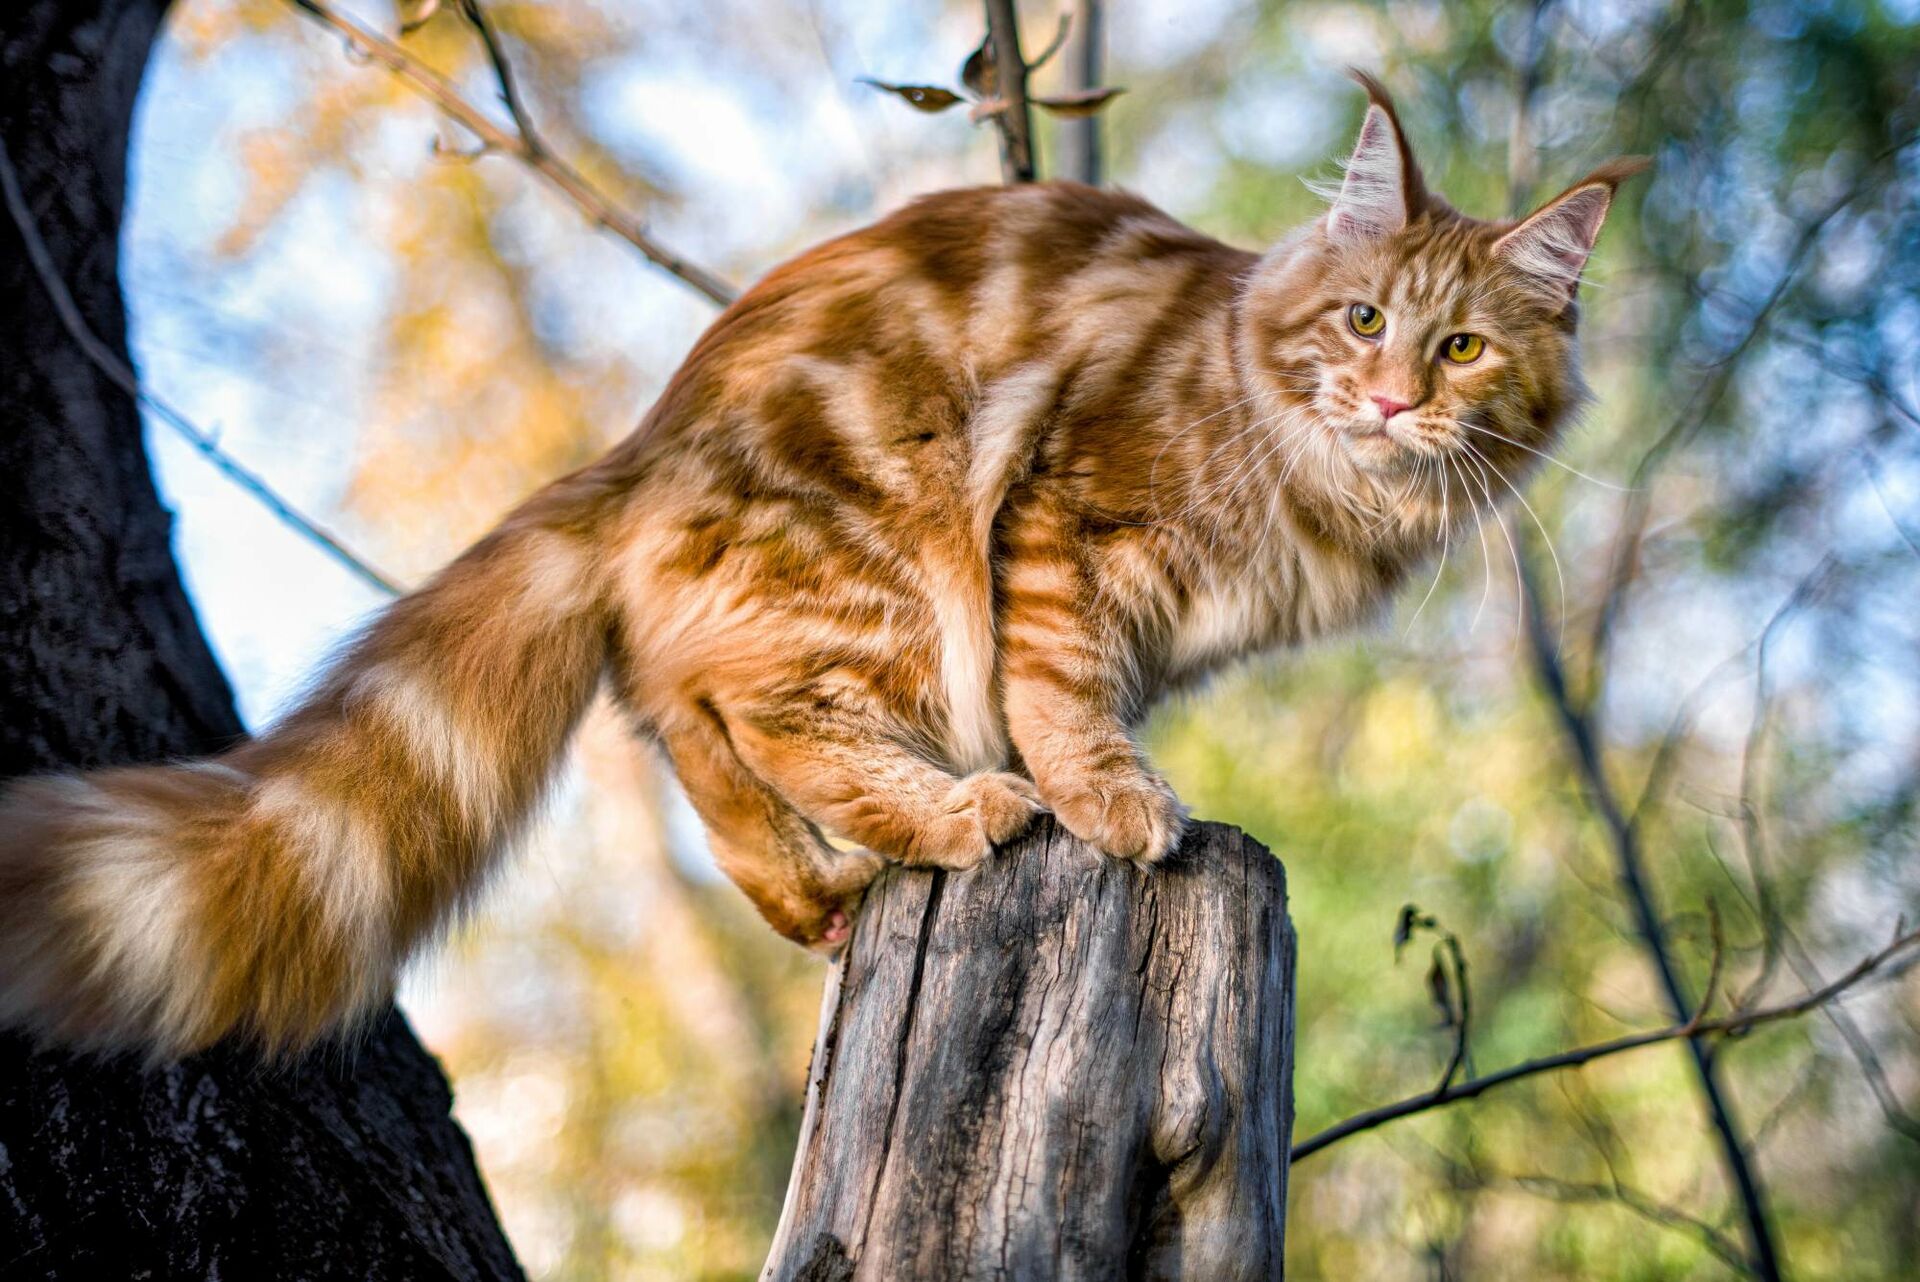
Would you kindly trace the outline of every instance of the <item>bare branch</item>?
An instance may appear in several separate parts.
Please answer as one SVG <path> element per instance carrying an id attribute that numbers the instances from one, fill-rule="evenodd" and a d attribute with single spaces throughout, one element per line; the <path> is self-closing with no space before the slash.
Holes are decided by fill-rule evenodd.
<path id="1" fill-rule="evenodd" d="M 1519 574 L 1529 653 L 1537 677 L 1557 718 L 1588 800 L 1605 829 L 1624 896 L 1634 916 L 1637 933 L 1653 966 L 1674 1019 L 1690 1020 L 1694 1010 L 1676 969 L 1647 874 L 1638 828 L 1628 816 L 1608 775 L 1592 719 L 1576 704 L 1567 685 L 1565 671 L 1549 632 L 1528 558 L 1521 557 Z M 1781 1276 L 1775 1250 L 1772 1222 L 1739 1125 L 1719 1079 L 1718 1066 L 1701 1038 L 1688 1038 L 1698 1084 L 1725 1163 L 1744 1210 L 1755 1267 L 1770 1281 Z"/>
<path id="2" fill-rule="evenodd" d="M 1760 1026 L 1799 1016 L 1834 1001 L 1920 941 L 1919 929 L 1898 933 L 1885 947 L 1867 956 L 1839 978 L 1778 1005 L 1707 1020 L 1694 1019 L 1521 1062 L 1503 1070 L 1472 1078 L 1439 1091 L 1420 1094 L 1351 1117 L 1294 1144 L 1290 1154 L 1294 1163 L 1344 1139 L 1395 1120 L 1480 1095 L 1496 1087 L 1543 1073 L 1574 1067 L 1639 1048 L 1671 1041 L 1740 1035 Z"/>
<path id="3" fill-rule="evenodd" d="M 1037 171 L 1033 154 L 1031 116 L 1026 80 L 1028 66 L 1021 55 L 1015 0 L 985 0 L 987 43 L 992 69 L 992 90 L 981 97 L 999 99 L 1003 104 L 992 116 L 1000 138 L 1003 181 L 1010 184 L 1035 181 Z"/>
<path id="4" fill-rule="evenodd" d="M 283 522 L 375 590 L 390 595 L 401 595 L 403 589 L 282 497 L 266 481 L 227 454 L 212 435 L 166 401 L 143 388 L 133 370 L 95 334 L 82 315 L 44 242 L 4 143 L 0 139 L 0 189 L 33 268 L 63 326 L 92 365 L 129 396 L 150 408 L 156 417 L 210 461 L 214 467 Z"/>
<path id="5" fill-rule="evenodd" d="M 1549 637 L 1529 558 L 1515 554 L 1515 574 L 1535 674 L 1552 704 L 1590 802 L 1607 830 L 1623 892 L 1633 912 L 1638 933 L 1659 978 L 1672 1016 L 1684 1028 L 1696 1027 L 1705 1006 L 1691 1006 L 1674 965 L 1644 865 L 1638 831 L 1608 776 L 1592 714 L 1601 668 L 1591 668 L 1586 704 L 1578 704 L 1569 688 L 1557 644 Z M 1686 1038 L 1697 1084 L 1721 1152 L 1721 1158 L 1740 1203 L 1751 1264 L 1761 1278 L 1776 1282 L 1782 1277 L 1773 1222 L 1762 1186 L 1709 1047 L 1695 1034 Z M 1530 146 L 1529 112 L 1539 82 L 1540 30 L 1545 3 L 1534 0 L 1528 41 L 1516 73 L 1516 112 L 1510 135 L 1510 147 Z M 1509 155 L 1509 206 L 1518 210 L 1532 159 Z M 1646 513 L 1648 475 L 1635 475 L 1629 510 Z M 1565 584 L 1560 593 L 1564 619 Z"/>
<path id="6" fill-rule="evenodd" d="M 622 210 L 570 164 L 552 153 L 530 128 L 525 106 L 493 29 L 476 0 L 462 0 L 463 10 L 480 30 L 517 130 L 503 129 L 463 97 L 450 82 L 395 43 L 338 12 L 325 0 L 286 0 L 290 4 L 342 35 L 351 50 L 387 69 L 480 139 L 486 150 L 512 156 L 535 171 L 595 223 L 610 230 L 640 251 L 648 260 L 720 306 L 733 302 L 738 290 L 716 274 L 684 258 L 655 239 L 636 218 Z"/>

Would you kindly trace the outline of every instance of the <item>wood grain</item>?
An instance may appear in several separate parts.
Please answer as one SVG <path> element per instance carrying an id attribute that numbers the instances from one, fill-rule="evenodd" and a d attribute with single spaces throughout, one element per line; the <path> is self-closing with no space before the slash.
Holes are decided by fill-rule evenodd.
<path id="1" fill-rule="evenodd" d="M 1046 820 L 1019 842 L 969 873 L 891 871 L 872 889 L 848 951 L 828 979 L 799 1148 L 783 1215 L 763 1277 L 770 1279 L 1280 1278 L 1292 1105 L 1294 947 L 1281 863 L 1234 828 L 1197 824 L 1174 856 L 1149 871 L 1103 857 Z"/>

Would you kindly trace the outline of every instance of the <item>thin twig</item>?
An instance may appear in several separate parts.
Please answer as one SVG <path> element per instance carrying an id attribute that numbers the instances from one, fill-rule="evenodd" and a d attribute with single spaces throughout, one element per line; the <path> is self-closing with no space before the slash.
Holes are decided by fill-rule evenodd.
<path id="1" fill-rule="evenodd" d="M 480 139 L 484 150 L 512 156 L 534 170 L 597 225 L 605 227 L 638 249 L 648 260 L 720 306 L 728 306 L 738 295 L 735 287 L 716 274 L 684 258 L 655 239 L 638 219 L 622 210 L 569 163 L 552 152 L 529 127 L 525 105 L 489 20 L 474 0 L 462 0 L 462 8 L 480 32 L 516 130 L 503 129 L 461 95 L 449 81 L 390 40 L 341 14 L 325 0 L 286 0 L 290 4 L 342 35 L 355 52 L 383 66 Z"/>
<path id="2" fill-rule="evenodd" d="M 1545 1174 L 1515 1174 L 1491 1173 L 1448 1160 L 1449 1174 L 1457 1186 L 1487 1191 L 1508 1188 L 1564 1204 L 1601 1203 L 1615 1204 L 1649 1223 L 1694 1237 L 1704 1248 L 1741 1276 L 1754 1276 L 1753 1269 L 1736 1244 L 1711 1225 L 1628 1184 L 1614 1174 L 1607 1182 L 1580 1182 Z"/>
<path id="3" fill-rule="evenodd" d="M 1901 953 L 1920 943 L 1920 929 L 1898 933 L 1886 946 L 1862 959 L 1842 976 L 1791 1001 L 1762 1009 L 1734 1013 L 1718 1019 L 1689 1020 L 1533 1059 L 1453 1085 L 1440 1092 L 1426 1092 L 1352 1116 L 1293 1145 L 1290 1161 L 1296 1162 L 1342 1140 L 1394 1120 L 1478 1096 L 1493 1088 L 1536 1075 L 1573 1067 L 1650 1045 L 1679 1040 L 1739 1035 L 1763 1025 L 1797 1016 L 1830 1003 L 1869 977 Z"/>
<path id="4" fill-rule="evenodd" d="M 1739 821 L 1737 826 L 1762 928 L 1763 955 L 1760 967 L 1740 1005 L 1759 998 L 1771 980 L 1779 960 L 1782 920 L 1767 873 L 1771 860 L 1769 835 L 1765 820 L 1766 799 L 1761 796 L 1766 742 L 1771 723 L 1773 688 L 1770 660 L 1775 640 L 1785 624 L 1818 595 L 1837 569 L 1838 559 L 1829 553 L 1800 581 L 1795 590 L 1767 622 L 1757 642 L 1754 679 L 1754 707 L 1740 762 Z"/>
<path id="5" fill-rule="evenodd" d="M 1786 617 L 1803 606 L 1816 580 L 1831 571 L 1835 561 L 1828 556 L 1800 581 L 1769 617 L 1758 637 L 1744 644 L 1738 652 L 1725 658 L 1706 674 L 1682 700 L 1655 753 L 1630 815 L 1630 825 L 1637 830 L 1662 794 L 1675 757 L 1692 728 L 1706 694 L 1729 672 L 1760 647 Z"/>
<path id="6" fill-rule="evenodd" d="M 91 329 L 73 298 L 44 241 L 4 142 L 0 139 L 0 189 L 36 275 L 70 337 L 99 372 L 137 402 L 146 405 L 158 419 L 205 457 L 215 468 L 274 515 L 368 585 L 387 595 L 402 595 L 404 589 L 283 498 L 266 481 L 225 452 L 214 437 L 165 400 L 142 387 L 134 370 Z"/>
<path id="7" fill-rule="evenodd" d="M 1724 963 L 1725 943 L 1721 920 L 1716 903 L 1710 897 L 1706 902 L 1711 950 L 1708 976 L 1701 997 L 1689 1022 L 1696 1025 L 1703 1021 L 1711 1010 L 1718 994 Z"/>

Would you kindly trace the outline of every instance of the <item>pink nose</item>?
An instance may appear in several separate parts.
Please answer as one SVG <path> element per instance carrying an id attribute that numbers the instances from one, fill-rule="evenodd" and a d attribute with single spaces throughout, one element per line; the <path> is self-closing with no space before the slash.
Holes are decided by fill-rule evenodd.
<path id="1" fill-rule="evenodd" d="M 1397 400 L 1390 396 L 1378 394 L 1372 394 L 1370 398 L 1378 408 L 1384 420 L 1390 419 L 1396 414 L 1411 408 L 1409 403 Z"/>

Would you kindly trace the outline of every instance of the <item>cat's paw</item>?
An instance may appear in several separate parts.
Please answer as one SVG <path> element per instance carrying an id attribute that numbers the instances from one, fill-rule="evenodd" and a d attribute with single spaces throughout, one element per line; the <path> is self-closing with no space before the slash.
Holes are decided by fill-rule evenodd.
<path id="1" fill-rule="evenodd" d="M 888 861 L 867 851 L 837 852 L 828 869 L 808 886 L 804 894 L 785 901 L 776 926 L 780 933 L 812 951 L 828 956 L 837 955 L 850 939 L 854 921 L 869 885 Z M 773 922 L 773 913 L 764 914 Z"/>
<path id="2" fill-rule="evenodd" d="M 1079 777 L 1063 788 L 1046 790 L 1042 794 L 1060 822 L 1073 834 L 1111 856 L 1143 863 L 1154 863 L 1177 847 L 1185 825 L 1186 812 L 1169 786 L 1155 775 L 1137 770 Z"/>
<path id="3" fill-rule="evenodd" d="M 980 772 L 961 779 L 950 790 L 942 803 L 942 811 L 913 835 L 903 863 L 961 871 L 976 866 L 997 846 L 1023 833 L 1043 808 L 1036 788 L 1022 777 L 1006 772 Z"/>

